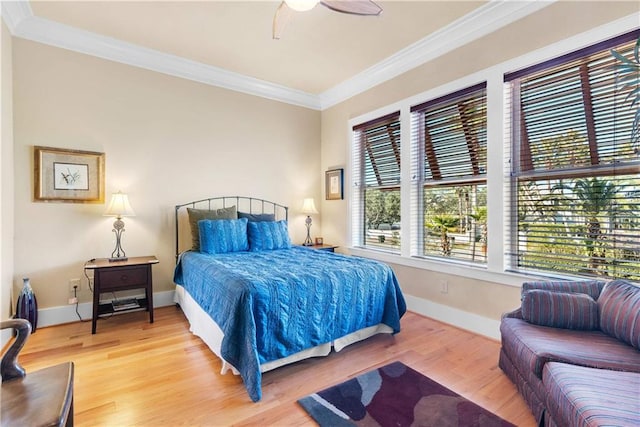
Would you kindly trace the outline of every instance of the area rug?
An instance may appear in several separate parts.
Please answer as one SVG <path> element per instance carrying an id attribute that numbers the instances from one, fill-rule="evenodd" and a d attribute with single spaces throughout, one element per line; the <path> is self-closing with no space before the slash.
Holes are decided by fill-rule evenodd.
<path id="1" fill-rule="evenodd" d="M 394 362 L 388 365 L 366 373 L 342 383 L 298 400 L 299 404 L 308 412 L 321 427 L 360 426 L 436 426 L 440 427 L 455 426 L 514 426 L 506 421 L 430 379 L 400 362 Z"/>

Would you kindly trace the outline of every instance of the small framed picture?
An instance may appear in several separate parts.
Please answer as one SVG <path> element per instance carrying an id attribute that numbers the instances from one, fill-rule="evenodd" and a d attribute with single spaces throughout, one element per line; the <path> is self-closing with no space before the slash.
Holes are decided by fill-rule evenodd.
<path id="1" fill-rule="evenodd" d="M 326 200 L 343 200 L 343 168 L 337 169 L 329 170 L 325 172 L 325 180 Z"/>
<path id="2" fill-rule="evenodd" d="M 316 237 L 315 240 L 315 245 L 323 245 L 323 238 L 321 237 Z"/>
<path id="3" fill-rule="evenodd" d="M 104 173 L 105 153 L 35 146 L 34 151 L 34 200 L 41 202 L 100 203 L 104 203 Z"/>

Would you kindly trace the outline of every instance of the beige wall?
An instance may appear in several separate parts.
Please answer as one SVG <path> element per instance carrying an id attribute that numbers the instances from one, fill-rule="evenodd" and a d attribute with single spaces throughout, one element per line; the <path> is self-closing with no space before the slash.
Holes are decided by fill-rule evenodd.
<path id="1" fill-rule="evenodd" d="M 11 302 L 11 288 L 13 277 L 13 223 L 14 219 L 13 210 L 14 205 L 13 200 L 13 121 L 12 68 L 12 38 L 6 26 L 2 21 L 1 26 L 0 43 L 1 41 L 0 76 L 1 84 L 0 89 L 1 109 L 0 124 L 1 134 L 0 157 L 0 198 L 1 202 L 0 215 L 0 320 L 8 319 L 12 313 Z M 3 333 L 3 344 L 5 341 L 5 333 Z"/>
<path id="2" fill-rule="evenodd" d="M 290 206 L 290 231 L 295 242 L 304 240 L 304 216 L 298 213 L 303 197 L 315 196 L 321 215 L 314 218 L 314 235 L 322 235 L 326 242 L 347 246 L 348 201 L 324 201 L 323 170 L 347 166 L 349 145 L 348 120 L 619 18 L 639 10 L 635 2 L 558 2 L 497 32 L 436 59 L 323 112 L 306 109 L 188 81 L 19 39 L 11 40 L 3 24 L 2 35 L 2 308 L 3 319 L 9 306 L 6 301 L 11 279 L 18 290 L 23 276 L 31 277 L 41 308 L 67 306 L 69 279 L 82 277 L 82 265 L 88 258 L 109 256 L 114 246 L 111 218 L 101 216 L 106 205 L 47 203 L 33 203 L 33 145 L 40 145 L 106 152 L 106 198 L 119 189 L 128 193 L 137 217 L 125 218 L 126 230 L 122 243 L 128 255 L 156 254 L 162 262 L 154 268 L 155 291 L 172 291 L 173 251 L 173 205 L 198 198 L 216 195 L 248 195 L 270 199 Z M 512 286 L 392 263 L 407 294 L 494 320 L 518 303 L 520 289 Z M 449 294 L 439 293 L 440 280 L 448 281 Z M 10 92 L 13 72 L 13 107 L 6 93 Z M 91 300 L 86 290 L 79 295 L 82 302 Z M 13 121 L 13 131 L 3 124 Z"/>
<path id="3" fill-rule="evenodd" d="M 268 199 L 290 206 L 290 233 L 294 242 L 303 242 L 305 235 L 304 216 L 299 213 L 303 197 L 320 197 L 320 112 L 209 86 L 20 39 L 13 39 L 13 54 L 15 146 L 15 248 L 14 283 L 24 276 L 30 277 L 41 308 L 67 305 L 69 279 L 82 277 L 82 264 L 91 257 L 109 257 L 114 246 L 112 228 L 113 218 L 103 216 L 105 204 L 37 203 L 33 201 L 33 146 L 38 145 L 106 152 L 106 200 L 118 189 L 128 194 L 136 216 L 124 219 L 126 226 L 122 244 L 129 256 L 155 254 L 161 263 L 154 267 L 154 292 L 173 290 L 174 244 L 173 205 L 211 196 L 244 195 Z M 90 301 L 90 292 L 81 293 L 81 301 Z M 321 227 L 318 219 L 313 227 Z"/>
<path id="4" fill-rule="evenodd" d="M 340 165 L 347 167 L 350 145 L 348 127 L 349 120 L 506 61 L 544 47 L 585 31 L 639 11 L 637 2 L 558 2 L 502 29 L 449 53 L 322 112 L 322 158 L 321 167 L 325 170 L 331 166 Z M 418 268 L 394 265 L 402 288 L 408 294 L 495 320 L 499 319 L 501 314 L 519 305 L 519 288 L 512 286 Z M 322 213 L 324 237 L 326 241 L 345 246 L 349 240 L 348 231 L 348 201 L 324 201 L 320 207 Z M 440 292 L 440 280 L 448 281 L 449 291 L 446 295 Z"/>

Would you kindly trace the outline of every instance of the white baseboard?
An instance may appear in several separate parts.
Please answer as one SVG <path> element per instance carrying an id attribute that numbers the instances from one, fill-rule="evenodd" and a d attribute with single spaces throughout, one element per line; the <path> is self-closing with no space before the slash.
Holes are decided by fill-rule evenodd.
<path id="1" fill-rule="evenodd" d="M 417 313 L 493 339 L 500 340 L 499 328 L 500 322 L 495 320 L 420 298 L 405 294 L 408 309 Z M 79 321 L 74 305 L 67 305 L 38 310 L 38 327 L 50 326 Z M 161 307 L 174 305 L 174 291 L 154 292 L 154 307 Z M 78 312 L 84 321 L 92 318 L 92 302 L 78 304 Z"/>
<path id="2" fill-rule="evenodd" d="M 493 339 L 500 340 L 499 321 L 491 319 L 475 314 L 420 298 L 405 294 L 405 299 L 407 303 L 407 308 L 412 311 L 417 313 L 443 322 Z"/>
<path id="3" fill-rule="evenodd" d="M 44 327 L 80 321 L 79 320 L 75 305 L 68 305 L 64 306 L 52 307 L 38 310 L 38 327 Z M 153 292 L 154 308 L 166 306 L 174 305 L 174 291 Z M 78 312 L 84 321 L 92 319 L 92 302 L 88 302 L 78 304 Z"/>

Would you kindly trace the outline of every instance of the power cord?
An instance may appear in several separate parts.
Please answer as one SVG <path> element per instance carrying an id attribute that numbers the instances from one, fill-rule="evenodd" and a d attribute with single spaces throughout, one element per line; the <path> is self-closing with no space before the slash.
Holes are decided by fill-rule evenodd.
<path id="1" fill-rule="evenodd" d="M 92 293 L 93 293 L 93 289 L 91 285 L 91 279 L 88 275 L 87 272 L 87 268 L 84 268 L 83 272 L 85 277 L 86 277 L 88 283 L 88 287 L 91 292 Z M 95 260 L 95 258 L 93 258 L 87 261 L 88 262 L 94 262 Z"/>
<path id="2" fill-rule="evenodd" d="M 80 321 L 83 322 L 89 321 L 89 319 L 82 319 L 82 318 L 79 312 L 79 301 L 77 295 L 78 287 L 77 285 L 73 287 L 74 291 L 75 305 L 75 311 Z M 87 273 L 87 269 L 85 267 L 82 272 L 87 280 L 88 286 L 88 288 L 92 294 L 93 293 L 93 289 L 91 285 L 91 279 Z M 94 262 L 96 258 L 92 258 L 86 262 Z"/>
<path id="3" fill-rule="evenodd" d="M 74 288 L 75 307 L 75 311 L 80 321 L 83 322 L 87 320 L 82 319 L 82 318 L 79 312 L 79 303 L 77 295 L 77 290 L 78 286 L 76 285 L 74 285 L 73 290 Z"/>

